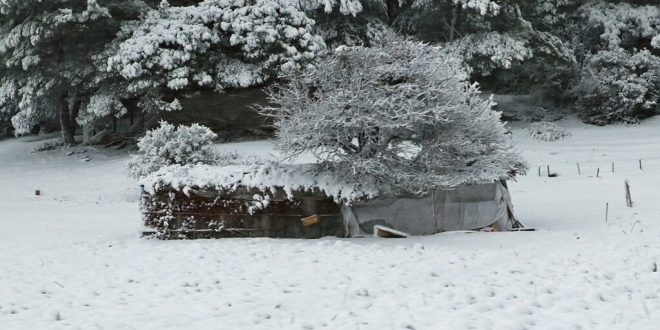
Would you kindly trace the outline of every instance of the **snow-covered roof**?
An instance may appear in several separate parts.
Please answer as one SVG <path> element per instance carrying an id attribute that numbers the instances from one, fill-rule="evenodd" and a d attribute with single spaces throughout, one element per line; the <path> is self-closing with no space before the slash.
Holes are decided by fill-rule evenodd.
<path id="1" fill-rule="evenodd" d="M 319 164 L 297 164 L 289 165 L 269 163 L 268 164 L 219 166 L 207 165 L 173 165 L 164 167 L 142 179 L 140 183 L 148 193 L 152 193 L 163 189 L 170 188 L 186 192 L 188 188 L 203 189 L 215 189 L 221 191 L 234 191 L 240 187 L 255 188 L 265 192 L 275 193 L 276 188 L 283 189 L 290 199 L 295 191 L 302 191 L 319 190 L 335 200 L 348 203 L 363 198 L 375 197 L 379 193 L 375 186 L 366 182 L 350 182 L 340 179 L 330 171 L 323 170 Z"/>

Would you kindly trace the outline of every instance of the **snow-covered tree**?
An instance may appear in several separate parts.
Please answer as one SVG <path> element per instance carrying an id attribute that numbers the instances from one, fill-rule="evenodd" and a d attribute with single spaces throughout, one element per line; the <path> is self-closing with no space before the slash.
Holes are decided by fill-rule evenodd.
<path id="1" fill-rule="evenodd" d="M 0 111 L 6 116 L 13 116 L 12 121 L 17 133 L 26 133 L 39 121 L 59 116 L 64 142 L 68 144 L 75 143 L 74 136 L 77 115 L 97 87 L 97 77 L 93 57 L 97 55 L 114 36 L 119 27 L 118 21 L 124 18 L 129 19 L 136 16 L 146 6 L 142 1 L 98 0 L 65 0 L 53 1 L 31 0 L 1 0 L 0 5 L 0 69 Z"/>
<path id="2" fill-rule="evenodd" d="M 629 1 L 612 2 L 593 1 L 585 4 L 576 12 L 577 23 L 572 26 L 569 32 L 575 35 L 575 52 L 582 64 L 578 84 L 572 91 L 584 111 L 586 122 L 604 124 L 619 121 L 634 121 L 657 113 L 660 109 L 660 31 L 660 6 Z"/>
<path id="3" fill-rule="evenodd" d="M 166 105 L 162 100 L 172 101 L 170 95 L 193 89 L 212 89 L 219 91 L 229 88 L 242 88 L 261 85 L 273 79 L 281 72 L 307 65 L 324 46 L 323 40 L 311 32 L 314 21 L 308 18 L 297 2 L 278 0 L 205 0 L 193 5 L 172 6 L 163 0 L 159 8 L 150 11 L 141 19 L 124 25 L 118 37 L 106 52 L 106 71 L 119 75 L 127 82 L 126 89 L 130 97 L 142 97 L 140 106 L 146 110 L 180 109 L 176 100 Z"/>
<path id="4" fill-rule="evenodd" d="M 326 57 L 310 70 L 297 72 L 287 77 L 288 82 L 271 89 L 270 98 L 274 105 L 263 108 L 264 113 L 274 116 L 279 148 L 290 158 L 309 151 L 335 173 L 342 173 L 354 179 L 366 176 L 381 182 L 384 192 L 401 192 L 424 193 L 436 188 L 446 188 L 466 183 L 486 182 L 503 178 L 526 169 L 519 156 L 513 151 L 498 113 L 492 110 L 493 102 L 481 96 L 476 84 L 469 83 L 460 61 L 445 55 L 441 49 L 422 43 L 390 36 L 381 47 L 340 47 L 334 55 Z"/>
<path id="5" fill-rule="evenodd" d="M 502 75 L 512 75 L 511 70 L 540 63 L 548 63 L 553 67 L 573 63 L 575 59 L 568 44 L 546 29 L 544 24 L 538 21 L 538 16 L 533 12 L 539 4 L 535 1 L 491 0 L 412 0 L 403 2 L 393 25 L 405 33 L 414 35 L 422 40 L 443 45 L 445 52 L 463 61 L 473 80 L 490 83 L 494 78 L 499 80 L 495 84 L 491 83 L 488 87 L 498 91 L 523 87 L 527 89 L 538 84 L 533 77 L 528 77 L 525 72 L 513 72 L 518 75 L 515 79 L 499 79 Z M 526 81 L 518 86 L 512 86 L 519 81 Z"/>
<path id="6" fill-rule="evenodd" d="M 582 71 L 581 79 L 573 92 L 577 95 L 579 104 L 583 106 L 587 122 L 597 124 L 604 124 L 622 121 L 633 122 L 640 118 L 648 117 L 657 113 L 660 109 L 660 57 L 652 55 L 650 51 L 644 50 L 632 53 L 620 49 L 600 51 L 589 58 Z"/>
<path id="7" fill-rule="evenodd" d="M 653 0 L 620 1 L 616 0 L 550 0 L 528 1 L 500 0 L 414 0 L 407 6 L 403 5 L 395 24 L 405 32 L 414 34 L 425 40 L 442 43 L 446 52 L 464 61 L 472 79 L 483 82 L 494 91 L 506 93 L 541 93 L 557 101 L 577 101 L 591 122 L 603 123 L 618 120 L 628 120 L 655 113 L 658 99 L 656 58 L 660 55 L 660 6 Z"/>

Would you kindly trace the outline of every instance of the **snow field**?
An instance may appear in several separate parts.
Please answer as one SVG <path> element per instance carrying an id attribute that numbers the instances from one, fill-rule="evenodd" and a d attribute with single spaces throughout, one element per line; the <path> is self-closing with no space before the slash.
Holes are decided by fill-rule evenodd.
<path id="1" fill-rule="evenodd" d="M 588 127 L 569 120 L 561 123 L 572 136 L 557 142 L 534 141 L 520 128 L 513 129 L 517 144 L 532 167 L 529 174 L 510 184 L 517 218 L 536 232 L 490 233 L 450 233 L 403 239 L 337 239 L 305 240 L 237 239 L 185 241 L 157 241 L 136 239 L 141 225 L 135 183 L 124 175 L 127 156 L 90 151 L 92 160 L 84 163 L 77 154 L 66 156 L 61 150 L 29 154 L 36 142 L 0 140 L 0 328 L 5 329 L 324 329 L 655 329 L 660 321 L 660 259 L 660 207 L 658 202 L 660 177 L 660 140 L 660 120 L 656 118 L 635 127 Z M 218 146 L 250 154 L 264 154 L 271 147 L 267 141 Z M 623 180 L 630 180 L 634 208 L 625 207 Z M 536 168 L 548 164 L 559 177 L 537 177 Z M 602 162 L 600 179 L 590 172 Z M 645 160 L 642 172 L 635 166 L 638 158 Z M 585 161 L 580 176 L 574 164 Z M 34 197 L 34 189 L 42 189 L 44 196 Z M 609 216 L 605 223 L 605 203 L 609 203 Z M 609 166 L 613 159 L 617 165 L 613 174 Z"/>

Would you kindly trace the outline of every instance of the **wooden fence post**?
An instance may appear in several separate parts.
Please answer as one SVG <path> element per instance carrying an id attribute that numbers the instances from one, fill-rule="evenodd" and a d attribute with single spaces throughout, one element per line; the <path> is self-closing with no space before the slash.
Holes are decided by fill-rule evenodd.
<path id="1" fill-rule="evenodd" d="M 606 203 L 605 221 L 606 223 L 608 220 L 608 215 L 609 207 L 609 203 Z"/>
<path id="2" fill-rule="evenodd" d="M 626 203 L 628 207 L 633 207 L 633 203 L 631 198 L 630 187 L 628 180 L 625 180 L 625 191 Z"/>
<path id="3" fill-rule="evenodd" d="M 581 172 L 579 162 L 575 164 L 577 164 L 577 166 L 578 174 L 581 175 Z"/>

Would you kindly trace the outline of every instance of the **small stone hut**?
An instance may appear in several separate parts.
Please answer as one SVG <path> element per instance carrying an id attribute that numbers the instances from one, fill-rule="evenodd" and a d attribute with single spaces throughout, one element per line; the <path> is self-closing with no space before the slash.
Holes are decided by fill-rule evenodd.
<path id="1" fill-rule="evenodd" d="M 450 190 L 437 190 L 425 196 L 382 196 L 373 188 L 364 183 L 337 182 L 334 176 L 317 171 L 316 164 L 295 165 L 215 166 L 173 166 L 162 169 L 142 181 L 143 192 L 141 203 L 144 223 L 148 228 L 142 235 L 164 239 L 180 239 L 246 237 L 297 238 L 318 238 L 326 236 L 347 237 L 361 237 L 373 234 L 376 226 L 394 229 L 412 235 L 429 235 L 450 230 L 476 230 L 487 228 L 494 230 L 507 230 L 523 226 L 514 217 L 511 199 L 505 181 L 460 186 Z"/>

